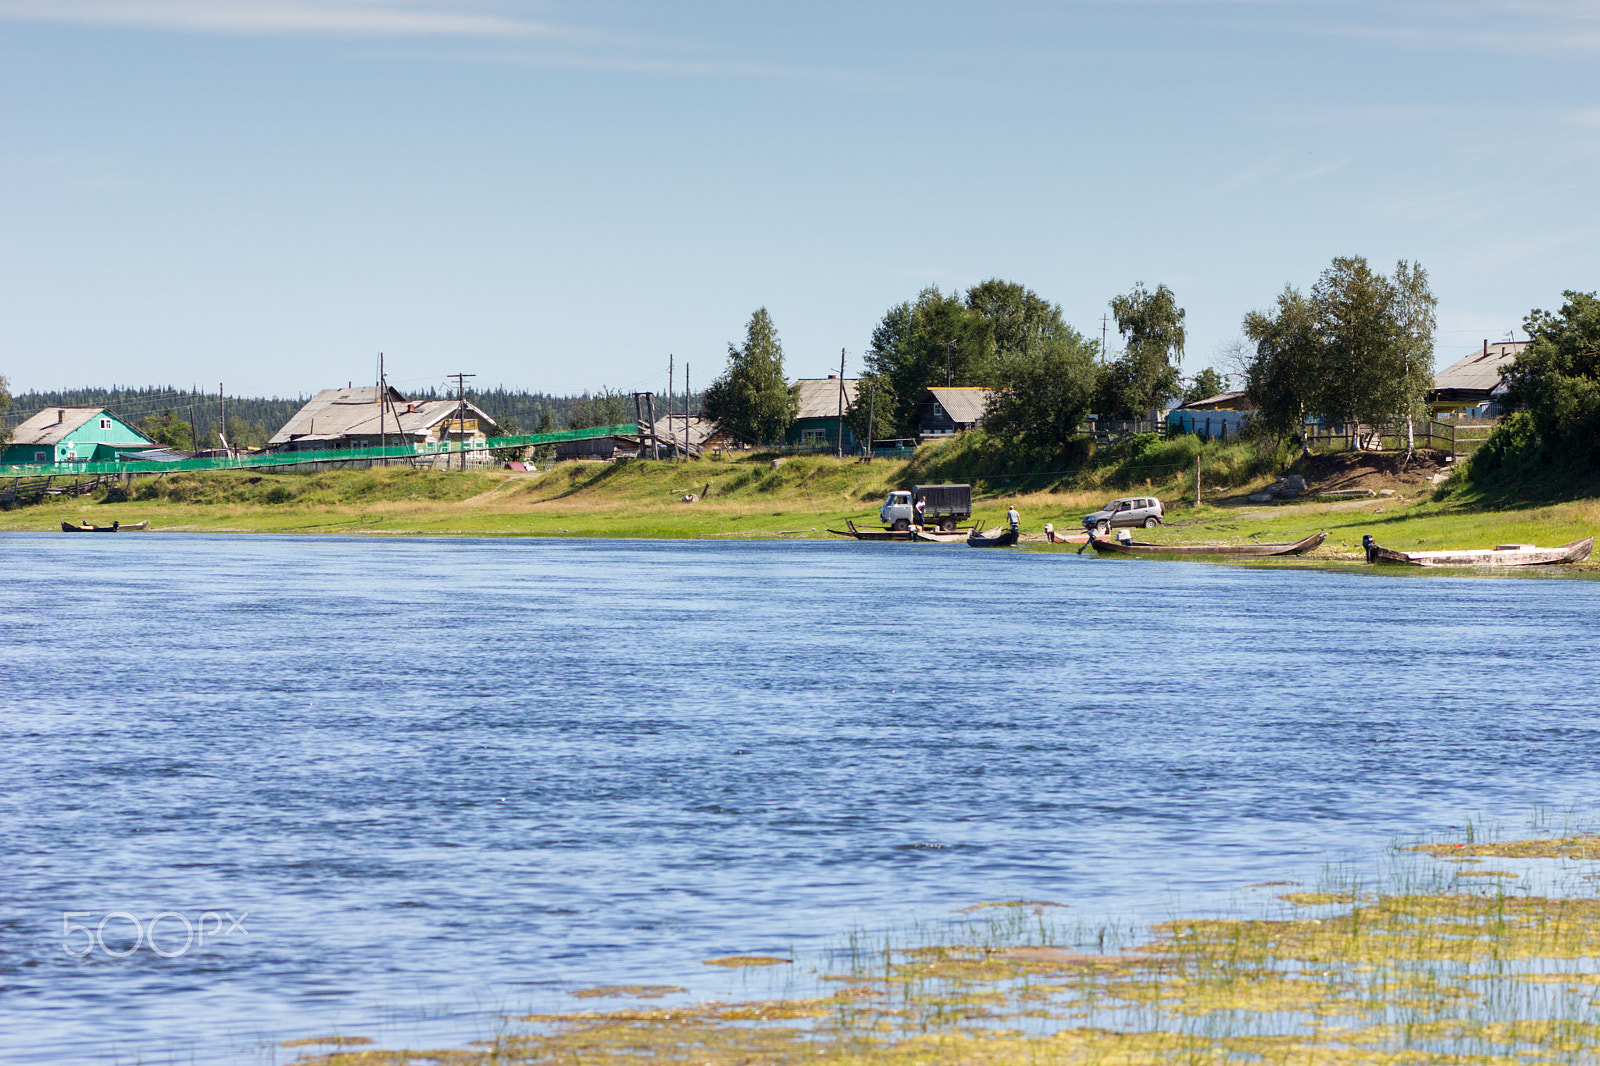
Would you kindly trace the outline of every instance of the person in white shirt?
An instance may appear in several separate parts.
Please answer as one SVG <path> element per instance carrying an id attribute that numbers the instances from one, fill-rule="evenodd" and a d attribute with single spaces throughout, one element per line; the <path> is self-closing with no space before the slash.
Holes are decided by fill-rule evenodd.
<path id="1" fill-rule="evenodd" d="M 1008 506 L 1007 516 L 1010 528 L 1013 533 L 1019 532 L 1020 515 L 1013 505 Z"/>

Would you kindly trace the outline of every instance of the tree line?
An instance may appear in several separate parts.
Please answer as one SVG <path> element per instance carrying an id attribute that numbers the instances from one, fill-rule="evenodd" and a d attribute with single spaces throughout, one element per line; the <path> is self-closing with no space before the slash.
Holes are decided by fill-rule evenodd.
<path id="1" fill-rule="evenodd" d="M 947 386 L 988 388 L 983 426 L 988 434 L 1029 453 L 1067 450 L 1089 413 L 1111 420 L 1142 419 L 1176 401 L 1192 402 L 1223 392 L 1226 377 L 1209 366 L 1185 384 L 1179 370 L 1186 344 L 1186 312 L 1169 286 L 1137 284 L 1108 303 L 1122 350 L 1110 354 L 1065 321 L 1060 305 L 1011 280 L 988 279 L 963 292 L 930 287 L 888 310 L 873 331 L 848 419 L 857 438 L 887 439 L 915 436 L 918 408 L 929 388 Z M 1287 285 L 1274 307 L 1245 315 L 1239 357 L 1246 392 L 1256 408 L 1255 431 L 1278 438 L 1298 434 L 1307 421 L 1380 425 L 1398 418 L 1410 424 L 1425 413 L 1424 400 L 1432 380 L 1435 303 L 1422 266 L 1402 261 L 1388 277 L 1359 257 L 1336 258 L 1307 294 Z M 707 391 L 705 411 L 732 435 L 754 442 L 776 441 L 794 415 L 793 394 L 783 371 L 781 346 L 769 314 L 764 307 L 751 316 L 743 346 L 730 344 L 727 370 Z"/>

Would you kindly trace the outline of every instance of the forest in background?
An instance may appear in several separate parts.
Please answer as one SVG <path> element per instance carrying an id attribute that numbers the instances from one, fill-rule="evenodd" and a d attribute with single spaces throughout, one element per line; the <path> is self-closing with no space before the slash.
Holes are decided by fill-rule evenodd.
<path id="1" fill-rule="evenodd" d="M 191 437 L 200 448 L 219 447 L 224 401 L 218 394 L 167 386 L 92 388 L 17 393 L 5 418 L 10 429 L 48 407 L 104 407 L 132 425 L 161 429 L 152 435 L 182 449 L 191 447 Z M 605 388 L 578 396 L 563 396 L 499 387 L 492 389 L 466 389 L 466 399 L 494 417 L 506 433 L 530 433 L 633 422 L 634 414 L 631 393 Z M 260 398 L 228 395 L 225 399 L 228 441 L 235 447 L 261 447 L 311 396 Z M 409 400 L 442 400 L 450 396 L 437 388 L 401 390 Z M 655 397 L 656 416 L 665 414 L 664 397 Z M 674 397 L 674 410 L 682 411 L 683 397 Z M 691 409 L 699 410 L 699 395 L 691 397 Z"/>

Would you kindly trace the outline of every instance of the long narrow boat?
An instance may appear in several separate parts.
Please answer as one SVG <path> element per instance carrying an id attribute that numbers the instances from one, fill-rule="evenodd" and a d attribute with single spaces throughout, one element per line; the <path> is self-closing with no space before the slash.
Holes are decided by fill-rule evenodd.
<path id="1" fill-rule="evenodd" d="M 135 531 L 145 530 L 148 526 L 148 519 L 135 524 L 122 524 L 118 521 L 114 521 L 112 525 L 106 526 L 88 523 L 79 526 L 62 520 L 61 527 L 63 532 L 98 532 L 105 533 Z"/>
<path id="2" fill-rule="evenodd" d="M 915 539 L 913 531 L 909 529 L 904 530 L 888 529 L 861 529 L 855 526 L 852 520 L 846 519 L 845 523 L 847 530 L 842 531 L 829 528 L 828 532 L 838 535 L 852 537 L 859 540 L 900 541 L 910 541 Z"/>
<path id="3" fill-rule="evenodd" d="M 1326 532 L 1318 532 L 1296 542 L 1288 543 L 1185 544 L 1158 544 L 1134 541 L 1123 544 L 1108 538 L 1089 537 L 1089 544 L 1098 552 L 1105 554 L 1252 557 L 1292 556 L 1306 553 L 1320 546 L 1326 537 Z"/>
<path id="4" fill-rule="evenodd" d="M 963 541 L 968 534 L 964 531 L 947 532 L 935 529 L 862 529 L 855 526 L 852 520 L 847 519 L 845 523 L 847 530 L 828 529 L 832 534 L 870 541 L 918 541 L 938 543 L 953 543 Z"/>
<path id="5" fill-rule="evenodd" d="M 1552 565 L 1582 562 L 1590 556 L 1594 541 L 1593 536 L 1556 547 L 1543 547 L 1519 544 L 1500 545 L 1492 549 L 1440 550 L 1406 552 L 1380 547 L 1370 534 L 1362 536 L 1367 562 L 1405 565 L 1462 567 Z"/>
<path id="6" fill-rule="evenodd" d="M 997 530 L 992 533 L 984 533 L 974 529 L 966 538 L 966 545 L 974 547 L 1000 547 L 1013 546 L 1018 542 L 1019 534 L 1016 530 L 1011 529 Z"/>

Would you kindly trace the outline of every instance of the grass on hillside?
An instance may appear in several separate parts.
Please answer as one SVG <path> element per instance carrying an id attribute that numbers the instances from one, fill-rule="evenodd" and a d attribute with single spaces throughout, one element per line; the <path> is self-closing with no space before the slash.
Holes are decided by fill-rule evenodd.
<path id="1" fill-rule="evenodd" d="M 920 449 L 911 461 L 862 462 L 819 456 L 775 458 L 758 453 L 729 461 L 572 463 L 534 474 L 499 471 L 426 471 L 401 467 L 309 473 L 255 472 L 180 473 L 135 479 L 130 497 L 61 498 L 0 513 L 0 529 L 54 531 L 62 520 L 129 524 L 150 518 L 152 530 L 568 536 L 659 538 L 773 536 L 825 537 L 847 519 L 875 526 L 878 508 L 889 489 L 949 481 L 973 483 L 976 518 L 990 528 L 999 524 L 1008 503 L 1018 507 L 1027 530 L 1077 531 L 1083 516 L 1116 495 L 1151 494 L 1165 501 L 1167 526 L 1140 534 L 1141 539 L 1178 542 L 1297 539 L 1320 529 L 1330 533 L 1324 552 L 1356 552 L 1365 532 L 1398 549 L 1489 546 L 1509 542 L 1560 544 L 1600 530 L 1600 500 L 1515 501 L 1470 490 L 1459 475 L 1436 491 L 1429 486 L 1382 498 L 1330 504 L 1309 502 L 1249 503 L 1246 496 L 1292 465 L 1295 453 L 1244 442 L 1204 442 L 1192 436 L 1164 440 L 1144 436 L 1098 452 L 1075 466 L 1047 462 L 1025 465 L 979 432 Z M 1200 463 L 1204 502 L 1194 504 L 1195 461 Z"/>

